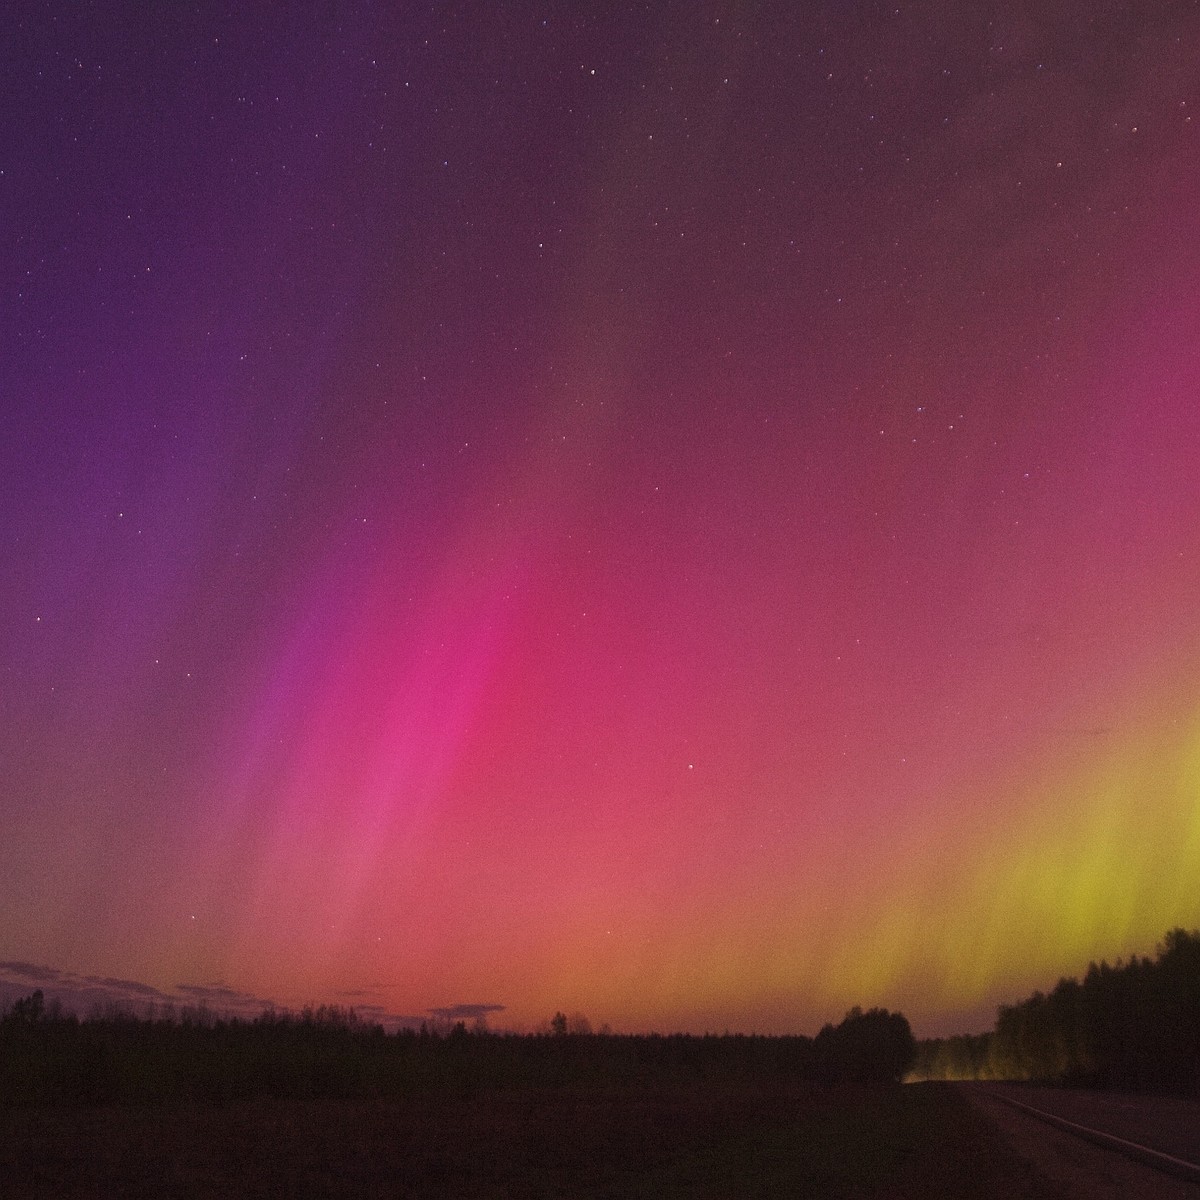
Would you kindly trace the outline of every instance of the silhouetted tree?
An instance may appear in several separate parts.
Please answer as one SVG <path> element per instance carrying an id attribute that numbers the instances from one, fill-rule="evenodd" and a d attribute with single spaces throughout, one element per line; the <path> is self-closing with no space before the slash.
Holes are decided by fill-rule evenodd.
<path id="1" fill-rule="evenodd" d="M 1200 1095 L 1200 932 L 1173 929 L 1159 943 L 1156 959 L 1134 957 L 1126 962 L 1090 964 L 1082 981 L 1064 977 L 1048 995 L 1038 991 L 1017 1004 L 1000 1006 L 994 1031 L 977 1039 L 956 1039 L 921 1046 L 920 1070 L 939 1077 L 1018 1079 Z M 972 1042 L 972 1054 L 955 1058 L 954 1042 Z M 986 1045 L 982 1058 L 974 1051 Z"/>
<path id="2" fill-rule="evenodd" d="M 912 1066 L 916 1056 L 916 1043 L 907 1020 L 902 1014 L 876 1008 L 865 1013 L 855 1006 L 837 1027 L 827 1024 L 817 1036 L 814 1047 L 819 1068 L 826 1079 L 861 1083 L 874 1082 L 899 1082 Z"/>
<path id="3" fill-rule="evenodd" d="M 30 996 L 19 999 L 14 1003 L 10 1016 L 16 1022 L 28 1024 L 36 1023 L 42 1019 L 45 1013 L 45 1005 L 44 994 L 41 989 L 37 989 Z"/>

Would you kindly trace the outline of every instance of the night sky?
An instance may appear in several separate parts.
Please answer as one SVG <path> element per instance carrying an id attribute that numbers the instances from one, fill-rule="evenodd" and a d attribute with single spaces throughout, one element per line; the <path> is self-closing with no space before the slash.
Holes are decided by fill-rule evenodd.
<path id="1" fill-rule="evenodd" d="M 20 4 L 0 39 L 0 270 L 0 980 L 101 994 L 352 1004 L 376 1014 L 503 1004 L 492 1024 L 530 1029 L 562 1008 L 621 1030 L 811 1032 L 855 1003 L 903 1009 L 920 1035 L 989 1027 L 997 1004 L 1200 923 L 1200 122 L 1200 5 L 1194 1 L 664 3 Z"/>

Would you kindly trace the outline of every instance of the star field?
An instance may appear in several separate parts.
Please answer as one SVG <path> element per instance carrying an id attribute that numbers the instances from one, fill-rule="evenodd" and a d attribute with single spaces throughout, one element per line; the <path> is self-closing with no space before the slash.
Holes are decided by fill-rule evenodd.
<path id="1" fill-rule="evenodd" d="M 989 1025 L 995 1005 L 1100 957 L 1148 951 L 1167 927 L 1200 924 L 1200 560 L 1197 127 L 1200 8 L 1194 2 L 963 6 L 916 4 L 339 5 L 332 9 L 20 6 L 2 52 L 10 124 L 0 141 L 3 254 L 0 636 L 0 957 L 85 976 L 215 988 L 296 1005 L 354 995 L 393 1014 L 497 1004 L 516 1027 L 576 1009 L 617 1029 L 811 1031 L 856 1004 L 904 1008 L 920 1035 Z"/>

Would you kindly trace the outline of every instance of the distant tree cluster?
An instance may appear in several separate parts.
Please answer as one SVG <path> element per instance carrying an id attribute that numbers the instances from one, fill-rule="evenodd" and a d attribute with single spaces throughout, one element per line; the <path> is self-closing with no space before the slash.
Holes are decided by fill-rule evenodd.
<path id="1" fill-rule="evenodd" d="M 1012 1079 L 1200 1095 L 1200 932 L 1174 929 L 1161 941 L 1155 959 L 1133 957 L 1127 962 L 1091 964 L 1083 980 L 1063 978 L 1048 995 L 1039 991 L 1018 1004 L 1001 1007 L 992 1033 L 921 1042 L 913 1075 L 923 1078 Z"/>
<path id="2" fill-rule="evenodd" d="M 49 1005 L 37 991 L 0 1016 L 0 1104 L 222 1104 L 265 1097 L 288 1099 L 366 1099 L 487 1089 L 574 1088 L 582 1084 L 606 1087 L 651 1081 L 718 1087 L 734 1078 L 776 1079 L 815 1085 L 895 1083 L 911 1065 L 915 1044 L 905 1017 L 882 1010 L 852 1010 L 839 1026 L 827 1026 L 816 1038 L 737 1035 L 618 1035 L 595 1031 L 584 1016 L 556 1014 L 541 1033 L 526 1035 L 495 1033 L 459 1022 L 447 1029 L 435 1025 L 389 1033 L 346 1008 L 324 1007 L 301 1012 L 269 1011 L 254 1020 L 224 1019 L 202 1009 L 144 1016 L 108 1011 L 83 1020 Z"/>
<path id="3" fill-rule="evenodd" d="M 576 1012 L 569 1016 L 558 1010 L 548 1023 L 549 1032 L 556 1036 L 564 1036 L 569 1034 L 582 1035 L 591 1035 L 593 1030 L 590 1020 L 584 1014 Z M 608 1032 L 607 1025 L 599 1032 Z"/>
<path id="4" fill-rule="evenodd" d="M 993 1036 L 991 1032 L 972 1035 L 958 1035 L 945 1038 L 927 1039 L 918 1042 L 914 1065 L 910 1077 L 920 1080 L 980 1080 L 1001 1078 L 994 1074 L 991 1058 Z"/>

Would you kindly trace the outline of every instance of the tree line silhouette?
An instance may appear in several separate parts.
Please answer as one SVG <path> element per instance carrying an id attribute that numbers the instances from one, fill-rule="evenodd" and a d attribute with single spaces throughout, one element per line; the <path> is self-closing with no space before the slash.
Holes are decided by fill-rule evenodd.
<path id="1" fill-rule="evenodd" d="M 1022 1080 L 1090 1087 L 1200 1095 L 1200 932 L 1176 928 L 1165 935 L 1153 959 L 1135 956 L 1126 962 L 1091 964 L 1083 979 L 1064 978 L 1047 994 L 1038 991 L 1017 1004 L 1001 1006 L 993 1032 L 920 1042 L 913 1075 L 920 1078 Z"/>
<path id="2" fill-rule="evenodd" d="M 356 1099 L 503 1089 L 671 1083 L 773 1078 L 810 1081 L 815 1085 L 898 1083 L 912 1063 L 917 1046 L 905 1017 L 882 1009 L 852 1009 L 838 1026 L 828 1025 L 815 1037 L 743 1035 L 625 1035 L 585 1032 L 587 1022 L 555 1016 L 544 1033 L 519 1035 L 466 1027 L 405 1029 L 389 1034 L 380 1025 L 361 1020 L 351 1008 L 323 1007 L 298 1013 L 269 1011 L 252 1020 L 217 1017 L 202 1009 L 185 1009 L 180 1014 L 140 1016 L 112 1010 L 83 1019 L 46 1004 L 40 991 L 18 1001 L 0 1019 L 0 1105 L 223 1104 L 266 1097 L 286 1099 Z"/>

